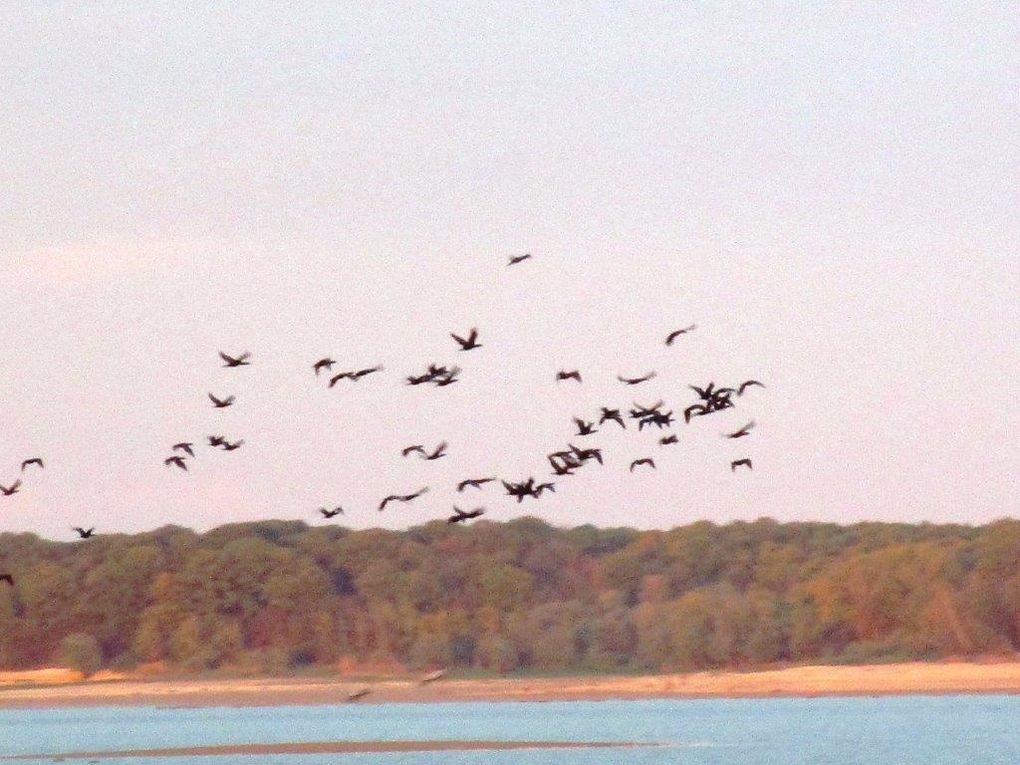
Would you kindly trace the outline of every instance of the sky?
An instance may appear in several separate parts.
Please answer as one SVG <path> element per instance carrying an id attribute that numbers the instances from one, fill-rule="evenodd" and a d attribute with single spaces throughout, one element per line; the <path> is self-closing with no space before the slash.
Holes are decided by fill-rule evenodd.
<path id="1" fill-rule="evenodd" d="M 341 504 L 346 526 L 402 528 L 480 505 L 497 521 L 530 513 L 556 524 L 668 528 L 702 519 L 863 520 L 980 523 L 1020 512 L 1020 381 L 1019 18 L 1012 3 L 229 3 L 52 3 L 0 5 L 0 135 L 0 484 L 16 480 L 22 458 L 44 456 L 45 471 L 27 470 L 21 492 L 0 500 L 0 529 L 70 539 L 72 524 L 133 533 L 172 522 L 198 529 L 266 517 L 314 520 L 315 508 Z M 660 448 L 657 435 L 607 426 L 594 436 L 574 438 L 571 417 L 663 398 L 678 413 L 695 398 L 687 384 L 730 384 L 761 379 L 731 410 L 676 426 L 680 444 Z M 518 505 L 494 488 L 458 496 L 452 485 L 467 477 L 548 478 L 544 455 L 571 442 L 603 447 L 607 462 L 558 482 L 556 493 Z M 246 441 L 232 454 L 201 447 L 187 474 L 163 465 L 173 443 L 215 434 Z M 383 364 L 384 372 L 329 390 L 310 365 L 327 354 L 344 370 Z M 462 381 L 443 389 L 407 387 L 402 380 L 431 362 L 462 365 Z M 399 456 L 404 445 L 447 440 L 450 456 L 433 462 Z M 375 510 L 383 495 L 432 489 L 415 504 Z M 484 348 L 461 354 L 448 335 L 474 326 Z M 253 353 L 251 367 L 223 370 L 217 351 Z M 659 376 L 631 389 L 615 379 L 651 370 Z M 584 384 L 553 382 L 560 368 L 581 369 Z M 214 412 L 209 393 L 238 396 L 234 408 Z M 737 442 L 720 437 L 753 418 L 757 429 Z M 631 459 L 654 456 L 658 470 L 627 472 Z M 699 327 L 667 349 L 665 334 L 690 323 Z M 751 457 L 755 469 L 731 474 L 729 461 Z M 534 259 L 508 269 L 507 256 L 526 252 Z"/>

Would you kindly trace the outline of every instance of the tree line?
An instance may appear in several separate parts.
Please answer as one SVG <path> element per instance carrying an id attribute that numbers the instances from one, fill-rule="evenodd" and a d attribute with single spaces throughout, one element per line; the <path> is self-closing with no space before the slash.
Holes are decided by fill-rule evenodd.
<path id="1" fill-rule="evenodd" d="M 565 529 L 528 517 L 504 523 L 482 521 L 466 528 L 435 522 L 401 531 L 313 527 L 293 520 L 230 524 L 202 534 L 175 525 L 136 535 L 107 535 L 79 543 L 58 543 L 30 534 L 0 534 L 0 568 L 15 575 L 15 586 L 0 584 L 0 669 L 29 668 L 67 661 L 92 671 L 100 666 L 125 669 L 156 661 L 179 671 L 283 672 L 312 665 L 421 669 L 447 667 L 507 673 L 517 671 L 678 671 L 725 667 L 746 668 L 795 662 L 866 662 L 1014 653 L 1020 646 L 1020 522 L 1005 520 L 985 525 L 779 523 L 770 519 L 721 525 L 699 522 L 665 531 L 585 526 Z"/>

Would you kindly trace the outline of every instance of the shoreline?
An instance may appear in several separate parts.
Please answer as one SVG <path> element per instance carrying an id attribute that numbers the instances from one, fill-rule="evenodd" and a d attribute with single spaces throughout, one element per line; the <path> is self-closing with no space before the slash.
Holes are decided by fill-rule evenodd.
<path id="1" fill-rule="evenodd" d="M 444 679 L 424 685 L 417 679 L 386 679 L 369 683 L 352 678 L 170 679 L 132 679 L 93 681 L 44 686 L 0 685 L 0 709 L 35 709 L 98 706 L 147 706 L 182 707 L 316 705 L 391 703 L 491 702 L 508 701 L 599 701 L 606 700 L 738 698 L 980 694 L 1020 694 L 1020 661 L 995 663 L 915 663 L 851 666 L 808 666 L 749 672 L 720 671 L 670 675 L 563 677 L 524 679 Z M 349 696 L 367 690 L 355 703 Z"/>

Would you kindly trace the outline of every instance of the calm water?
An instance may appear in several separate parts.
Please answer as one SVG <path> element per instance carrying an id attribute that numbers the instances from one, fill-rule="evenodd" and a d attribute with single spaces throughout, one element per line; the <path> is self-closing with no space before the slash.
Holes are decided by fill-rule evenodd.
<path id="1" fill-rule="evenodd" d="M 198 709 L 130 708 L 0 711 L 0 754 L 14 754 L 250 743 L 368 740 L 482 739 L 487 740 L 635 740 L 673 744 L 668 748 L 543 751 L 444 752 L 409 754 L 234 756 L 116 760 L 124 765 L 229 765 L 233 763 L 287 765 L 350 763 L 357 765 L 416 763 L 443 765 L 697 765 L 971 765 L 989 763 L 1020 765 L 1020 697 L 990 696 L 945 697 L 591 702 L 578 703 L 410 704 Z"/>

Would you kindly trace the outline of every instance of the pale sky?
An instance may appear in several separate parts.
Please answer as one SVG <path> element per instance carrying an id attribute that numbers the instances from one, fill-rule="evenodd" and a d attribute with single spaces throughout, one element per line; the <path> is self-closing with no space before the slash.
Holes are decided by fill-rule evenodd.
<path id="1" fill-rule="evenodd" d="M 203 4 L 10 2 L 0 6 L 0 267 L 0 485 L 12 483 L 25 456 L 44 456 L 47 470 L 27 473 L 21 493 L 0 500 L 0 529 L 69 538 L 71 524 L 135 532 L 171 522 L 199 528 L 264 517 L 313 519 L 317 506 L 343 504 L 346 525 L 404 527 L 482 504 L 497 521 L 531 513 L 554 523 L 670 527 L 702 519 L 985 521 L 1020 511 L 1020 382 L 1019 17 L 1014 3 L 627 3 Z M 737 383 L 749 376 L 765 381 L 733 410 L 678 426 L 679 446 L 659 448 L 657 433 L 605 430 L 575 439 L 570 417 L 662 398 L 679 413 L 694 397 L 686 384 Z M 607 464 L 557 482 L 557 493 L 518 506 L 495 489 L 457 496 L 452 485 L 464 477 L 548 477 L 544 455 L 570 441 L 603 447 Z M 247 442 L 233 454 L 202 448 L 187 475 L 162 465 L 171 444 L 218 433 Z M 344 369 L 383 364 L 386 372 L 329 391 L 310 365 L 327 353 Z M 433 361 L 463 366 L 462 382 L 444 389 L 407 388 L 402 379 Z M 434 462 L 400 458 L 401 446 L 449 440 L 451 456 Z M 375 511 L 381 496 L 433 487 L 417 504 Z M 485 348 L 460 354 L 448 335 L 476 325 Z M 253 353 L 249 369 L 222 370 L 219 351 Z M 656 369 L 659 377 L 627 389 L 614 378 Z M 751 418 L 759 427 L 738 443 L 719 437 Z M 659 470 L 629 475 L 630 459 L 653 455 Z M 584 385 L 552 382 L 560 367 L 581 369 Z M 664 335 L 691 322 L 699 328 L 667 350 Z M 208 392 L 239 398 L 232 410 L 213 411 Z M 730 474 L 730 459 L 752 457 L 755 471 Z M 527 250 L 535 259 L 507 270 L 506 256 Z"/>

